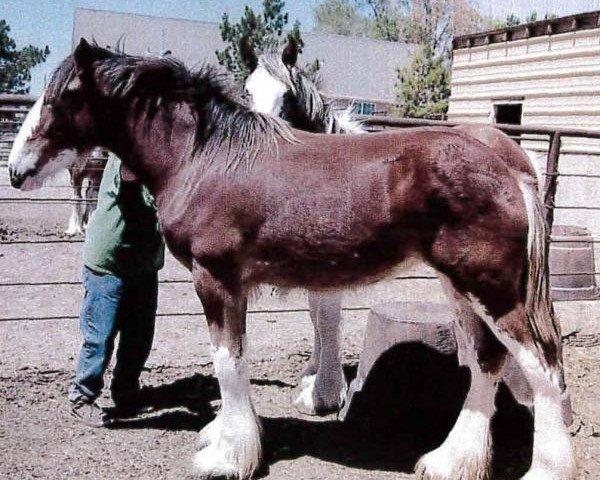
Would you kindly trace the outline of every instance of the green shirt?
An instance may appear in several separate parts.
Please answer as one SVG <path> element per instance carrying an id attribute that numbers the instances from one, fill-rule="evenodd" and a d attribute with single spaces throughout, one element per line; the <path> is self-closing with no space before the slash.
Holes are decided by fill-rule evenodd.
<path id="1" fill-rule="evenodd" d="M 153 198 L 145 186 L 137 182 L 122 182 L 120 173 L 121 161 L 110 153 L 103 175 L 99 189 L 97 207 L 87 228 L 83 257 L 84 265 L 95 271 L 124 277 L 151 273 L 160 269 L 164 264 L 164 245 L 158 221 L 156 205 Z"/>

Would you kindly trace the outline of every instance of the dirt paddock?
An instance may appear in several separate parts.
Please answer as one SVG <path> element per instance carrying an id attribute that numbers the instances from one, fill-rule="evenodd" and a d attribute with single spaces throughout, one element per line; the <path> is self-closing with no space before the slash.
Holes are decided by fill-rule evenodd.
<path id="1" fill-rule="evenodd" d="M 138 418 L 124 421 L 109 429 L 89 429 L 74 423 L 66 412 L 66 393 L 80 341 L 76 318 L 82 291 L 79 282 L 81 243 L 27 243 L 23 242 L 63 240 L 69 208 L 59 204 L 6 202 L 7 198 L 67 197 L 69 192 L 59 188 L 24 194 L 7 188 L 6 167 L 0 167 L 0 364 L 0 479 L 187 479 L 199 431 L 212 419 L 219 406 L 218 388 L 210 364 L 207 333 L 199 306 L 185 272 L 171 257 L 161 275 L 158 324 L 154 346 L 143 377 L 146 401 L 155 411 Z M 312 333 L 303 292 L 293 292 L 282 299 L 266 293 L 251 308 L 249 319 L 250 371 L 255 404 L 263 422 L 265 462 L 256 477 L 270 479 L 410 479 L 417 458 L 442 442 L 457 415 L 469 375 L 457 368 L 454 357 L 444 357 L 417 345 L 401 346 L 387 353 L 373 373 L 346 422 L 338 422 L 334 415 L 319 419 L 301 415 L 291 406 L 297 380 L 310 353 Z M 560 302 L 555 305 L 563 323 L 566 372 L 576 420 L 571 430 L 577 453 L 579 479 L 596 480 L 600 477 L 600 387 L 599 302 Z M 435 280 L 416 279 L 382 284 L 361 292 L 351 292 L 345 299 L 343 357 L 348 379 L 355 374 L 368 307 L 382 301 L 424 299 L 443 302 L 442 294 Z M 498 398 L 498 412 L 494 420 L 495 454 L 493 480 L 518 479 L 527 469 L 531 459 L 532 425 L 529 413 L 516 405 L 504 390 Z M 111 406 L 106 393 L 99 403 Z M 54 186 L 65 185 L 62 178 Z"/>

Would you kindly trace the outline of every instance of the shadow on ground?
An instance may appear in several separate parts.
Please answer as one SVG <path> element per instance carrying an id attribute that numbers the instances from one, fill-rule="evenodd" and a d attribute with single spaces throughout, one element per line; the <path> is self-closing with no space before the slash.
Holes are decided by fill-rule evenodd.
<path id="1" fill-rule="evenodd" d="M 308 456 L 354 468 L 403 472 L 412 472 L 418 457 L 442 443 L 452 426 L 460 410 L 469 382 L 468 370 L 457 368 L 456 357 L 442 355 L 427 347 L 416 344 L 396 346 L 382 356 L 373 369 L 362 391 L 355 399 L 345 421 L 315 421 L 307 417 L 297 418 L 293 417 L 263 418 L 264 467 L 257 477 L 267 475 L 270 465 L 279 461 Z M 210 402 L 218 399 L 218 384 L 213 377 L 195 375 L 163 386 L 147 390 L 145 401 L 157 410 L 183 407 L 187 410 L 164 411 L 151 417 L 132 420 L 117 424 L 114 428 L 149 428 L 200 431 L 215 415 Z M 533 426 L 529 412 L 515 403 L 507 389 L 501 388 L 497 399 L 498 411 L 493 422 L 495 452 L 493 464 L 493 480 L 521 477 L 530 464 Z M 277 388 L 289 386 L 278 381 L 270 382 L 260 381 Z M 352 378 L 356 372 L 356 366 L 346 368 L 347 377 Z"/>

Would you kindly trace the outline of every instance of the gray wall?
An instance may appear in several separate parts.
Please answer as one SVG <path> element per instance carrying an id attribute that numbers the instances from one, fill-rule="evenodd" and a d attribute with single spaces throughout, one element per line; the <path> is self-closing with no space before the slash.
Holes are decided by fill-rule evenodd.
<path id="1" fill-rule="evenodd" d="M 299 61 L 300 66 L 317 58 L 322 61 L 323 92 L 332 98 L 347 98 L 384 103 L 393 103 L 397 68 L 406 65 L 413 47 L 405 44 L 327 34 L 304 32 L 305 49 Z M 123 38 L 125 50 L 129 54 L 158 53 L 168 48 L 190 67 L 205 62 L 216 64 L 215 50 L 224 48 L 217 23 L 173 19 L 86 9 L 75 9 L 73 40 L 74 45 L 83 37 L 96 40 L 100 45 L 116 45 L 118 38 Z"/>

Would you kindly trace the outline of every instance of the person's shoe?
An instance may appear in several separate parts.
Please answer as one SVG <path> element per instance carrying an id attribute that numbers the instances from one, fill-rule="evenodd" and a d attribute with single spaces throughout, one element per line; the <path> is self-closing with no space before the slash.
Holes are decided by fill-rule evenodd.
<path id="1" fill-rule="evenodd" d="M 111 419 L 126 418 L 130 418 L 154 411 L 154 407 L 148 404 L 148 400 L 144 396 L 144 390 L 139 390 L 133 393 L 118 399 L 114 399 L 115 406 L 107 412 L 107 413 Z"/>
<path id="2" fill-rule="evenodd" d="M 107 410 L 107 415 L 110 420 L 115 419 L 123 419 L 136 417 L 140 415 L 154 411 L 153 406 L 134 404 L 119 404 Z"/>
<path id="3" fill-rule="evenodd" d="M 74 401 L 70 401 L 69 411 L 72 417 L 74 417 L 79 422 L 91 427 L 104 427 L 109 423 L 105 412 L 95 401 L 91 401 L 85 397 L 81 397 Z"/>

